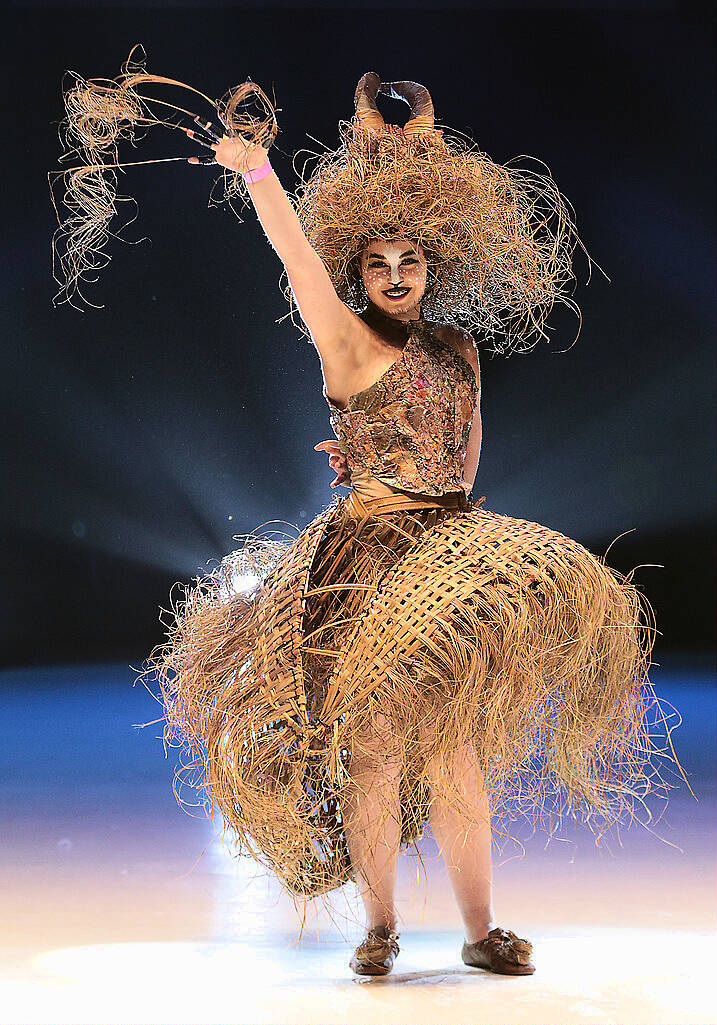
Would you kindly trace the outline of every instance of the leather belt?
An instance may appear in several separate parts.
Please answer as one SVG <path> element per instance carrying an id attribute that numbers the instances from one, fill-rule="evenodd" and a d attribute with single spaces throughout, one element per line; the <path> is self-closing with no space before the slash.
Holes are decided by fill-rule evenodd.
<path id="1" fill-rule="evenodd" d="M 368 499 L 362 497 L 352 488 L 349 494 L 344 500 L 346 507 L 350 514 L 361 519 L 371 514 L 402 510 L 429 508 L 444 508 L 468 511 L 477 508 L 485 499 L 485 495 L 476 503 L 466 495 L 465 491 L 447 493 L 440 496 L 410 497 L 409 495 L 397 494 Z"/>

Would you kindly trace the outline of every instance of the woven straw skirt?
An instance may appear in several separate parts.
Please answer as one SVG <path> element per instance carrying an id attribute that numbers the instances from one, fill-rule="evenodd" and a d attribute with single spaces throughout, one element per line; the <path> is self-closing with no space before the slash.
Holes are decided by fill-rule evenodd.
<path id="1" fill-rule="evenodd" d="M 403 508 L 382 501 L 364 504 L 353 495 L 337 499 L 292 540 L 253 533 L 212 572 L 188 585 L 173 606 L 166 641 L 152 652 L 145 669 L 159 680 L 165 712 L 165 740 L 185 748 L 174 789 L 181 804 L 185 786 L 200 790 L 209 814 L 216 805 L 237 848 L 273 870 L 289 893 L 311 897 L 334 889 L 353 877 L 342 817 L 342 802 L 352 784 L 352 753 L 371 722 L 387 722 L 400 744 L 401 849 L 405 850 L 421 836 L 434 795 L 453 802 L 467 823 L 473 812 L 450 770 L 453 753 L 468 747 L 477 757 L 489 799 L 494 829 L 521 815 L 540 823 L 548 806 L 554 826 L 565 814 L 586 821 L 596 836 L 630 816 L 648 793 L 663 789 L 647 712 L 661 707 L 648 678 L 654 631 L 650 606 L 633 584 L 575 541 L 547 527 L 468 505 Z M 434 768 L 430 787 L 426 770 L 429 753 Z"/>

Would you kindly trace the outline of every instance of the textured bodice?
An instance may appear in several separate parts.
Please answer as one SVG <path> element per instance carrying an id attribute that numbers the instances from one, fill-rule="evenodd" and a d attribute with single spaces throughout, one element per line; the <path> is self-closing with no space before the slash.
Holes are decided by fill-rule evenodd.
<path id="1" fill-rule="evenodd" d="M 339 408 L 322 388 L 324 396 L 329 405 L 331 424 L 352 475 L 365 482 L 375 479 L 393 488 L 433 496 L 465 490 L 460 483 L 470 430 L 478 398 L 478 386 L 473 368 L 452 346 L 437 337 L 425 321 L 412 322 L 407 340 L 398 358 L 379 379 L 366 389 L 350 396 L 345 410 Z"/>

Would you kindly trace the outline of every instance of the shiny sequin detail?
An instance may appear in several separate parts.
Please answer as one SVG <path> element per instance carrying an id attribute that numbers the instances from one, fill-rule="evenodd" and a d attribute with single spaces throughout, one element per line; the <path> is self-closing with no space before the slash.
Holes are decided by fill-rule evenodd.
<path id="1" fill-rule="evenodd" d="M 336 406 L 323 388 L 323 393 L 330 409 L 330 421 L 341 451 L 346 454 L 349 470 L 367 473 L 391 487 L 426 495 L 437 495 L 464 490 L 460 484 L 470 430 L 478 397 L 478 387 L 474 370 L 465 358 L 450 345 L 437 337 L 425 321 L 416 321 L 399 357 L 374 384 L 350 397 L 345 411 Z"/>

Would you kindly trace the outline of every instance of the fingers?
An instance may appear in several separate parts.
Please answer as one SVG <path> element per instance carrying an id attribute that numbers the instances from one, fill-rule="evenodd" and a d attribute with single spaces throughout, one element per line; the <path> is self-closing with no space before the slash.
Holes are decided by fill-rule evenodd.
<path id="1" fill-rule="evenodd" d="M 213 142 L 208 142 L 196 132 L 188 128 L 183 128 L 188 137 L 198 144 L 215 152 L 219 141 Z M 217 163 L 215 155 L 203 155 L 201 156 L 193 156 L 188 158 L 188 162 L 195 164 L 200 164 L 209 165 Z M 205 124 L 211 124 L 209 121 Z M 200 119 L 194 118 L 198 121 Z"/>
<path id="2" fill-rule="evenodd" d="M 202 146 L 213 151 L 216 151 L 217 146 L 222 140 L 224 134 L 223 129 L 212 122 L 206 119 L 196 116 L 194 120 L 206 135 L 214 141 L 209 141 L 197 132 L 188 128 L 183 129 L 186 133 L 193 141 Z M 193 156 L 188 158 L 188 162 L 194 164 L 210 165 L 218 163 L 214 155 L 202 156 Z"/>
<path id="3" fill-rule="evenodd" d="M 205 148 L 214 150 L 218 144 L 217 142 L 208 142 L 193 130 L 189 128 L 184 128 L 185 133 L 195 142 L 200 145 L 205 147 Z"/>
<path id="4" fill-rule="evenodd" d="M 215 142 L 220 142 L 225 133 L 224 128 L 210 121 L 199 116 L 195 116 L 194 120 L 201 128 L 204 132 L 215 140 Z"/>
<path id="5" fill-rule="evenodd" d="M 228 139 L 225 127 L 200 116 L 195 116 L 194 120 L 201 132 L 181 126 L 187 135 L 196 143 L 217 153 L 223 143 L 233 142 L 234 147 L 239 146 L 239 153 L 244 146 L 244 154 L 247 154 L 257 148 L 258 144 L 253 143 L 237 134 Z M 213 164 L 220 163 L 224 166 L 236 171 L 236 167 L 227 163 L 226 157 L 219 161 L 214 157 L 189 157 L 188 162 L 195 164 Z"/>
<path id="6" fill-rule="evenodd" d="M 331 468 L 336 470 L 347 469 L 347 461 L 346 456 L 342 453 L 329 453 L 329 464 Z"/>
<path id="7" fill-rule="evenodd" d="M 338 485 L 342 485 L 349 486 L 351 475 L 348 469 L 346 454 L 340 451 L 338 440 L 328 440 L 319 443 L 313 447 L 317 451 L 326 451 L 329 455 L 329 466 L 338 474 L 334 481 L 330 482 L 330 486 L 333 488 Z"/>

